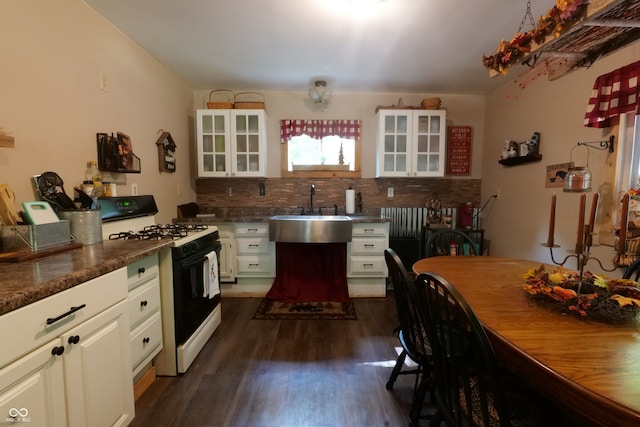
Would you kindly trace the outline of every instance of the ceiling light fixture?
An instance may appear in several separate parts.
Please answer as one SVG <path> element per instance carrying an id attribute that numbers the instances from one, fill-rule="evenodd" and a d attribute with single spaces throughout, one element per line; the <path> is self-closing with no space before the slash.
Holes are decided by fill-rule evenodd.
<path id="1" fill-rule="evenodd" d="M 333 91 L 327 86 L 327 82 L 323 80 L 318 80 L 314 82 L 314 86 L 309 89 L 309 98 L 312 100 L 313 104 L 319 107 L 326 107 L 333 95 Z"/>
<path id="2" fill-rule="evenodd" d="M 577 145 L 572 148 L 570 154 L 570 162 L 572 162 L 572 154 L 574 149 L 580 146 L 587 148 L 587 159 L 586 166 L 570 166 L 564 180 L 563 192 L 577 192 L 581 193 L 591 191 L 591 179 L 592 175 L 589 169 L 589 148 L 592 148 L 600 150 L 608 150 L 610 154 L 614 152 L 614 136 L 610 136 L 608 140 L 589 142 L 578 142 Z"/>

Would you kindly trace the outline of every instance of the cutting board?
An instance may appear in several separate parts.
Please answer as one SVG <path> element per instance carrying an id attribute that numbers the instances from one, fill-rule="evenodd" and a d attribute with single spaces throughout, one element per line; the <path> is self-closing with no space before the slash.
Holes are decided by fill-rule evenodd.
<path id="1" fill-rule="evenodd" d="M 71 243 L 37 251 L 27 251 L 5 252 L 0 252 L 0 263 L 19 262 L 43 257 L 78 248 L 82 248 L 82 243 Z"/>
<path id="2" fill-rule="evenodd" d="M 15 225 L 21 220 L 16 210 L 15 205 L 15 195 L 13 191 L 8 184 L 0 184 L 0 221 L 8 225 Z"/>
<path id="3" fill-rule="evenodd" d="M 57 215 L 53 210 L 51 206 L 48 202 L 44 201 L 35 201 L 33 202 L 23 202 L 22 205 L 25 213 L 28 219 L 30 224 L 38 225 L 51 223 L 60 221 Z"/>

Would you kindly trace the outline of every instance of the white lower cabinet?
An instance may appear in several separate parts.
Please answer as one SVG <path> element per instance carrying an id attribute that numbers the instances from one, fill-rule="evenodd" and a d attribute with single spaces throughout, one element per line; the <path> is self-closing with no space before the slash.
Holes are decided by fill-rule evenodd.
<path id="1" fill-rule="evenodd" d="M 134 410 L 128 316 L 126 300 L 127 290 L 126 269 L 122 268 L 6 314 L 0 316 L 0 334 L 5 344 L 0 355 L 0 425 L 26 422 L 31 426 L 73 426 L 91 427 L 126 426 L 133 420 Z"/>
<path id="2" fill-rule="evenodd" d="M 155 254 L 132 263 L 127 266 L 127 275 L 128 291 L 127 304 L 130 327 L 130 343 L 132 359 L 132 372 L 134 378 L 149 366 L 154 356 L 160 352 L 163 346 L 161 312 L 160 305 L 160 288 L 158 255 Z"/>
<path id="3" fill-rule="evenodd" d="M 235 264 L 236 254 L 234 227 L 230 222 L 225 224 L 215 224 L 219 232 L 219 239 L 221 246 L 219 265 L 220 263 L 219 278 L 221 283 L 229 283 L 234 282 L 236 278 L 235 274 L 236 268 Z"/>
<path id="4" fill-rule="evenodd" d="M 353 225 L 352 234 L 352 239 L 348 249 L 349 256 L 348 271 L 348 276 L 369 276 L 386 277 L 388 273 L 384 256 L 384 251 L 389 245 L 388 231 L 389 223 L 357 223 Z"/>
<path id="5" fill-rule="evenodd" d="M 235 228 L 236 252 L 236 263 L 237 267 L 236 272 L 236 277 L 275 277 L 275 242 L 269 241 L 269 232 L 268 223 L 236 223 Z"/>

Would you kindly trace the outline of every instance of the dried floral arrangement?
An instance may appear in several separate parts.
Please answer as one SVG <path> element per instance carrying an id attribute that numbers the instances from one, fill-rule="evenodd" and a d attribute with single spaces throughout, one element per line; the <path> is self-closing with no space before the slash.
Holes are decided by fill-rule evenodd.
<path id="1" fill-rule="evenodd" d="M 573 313 L 587 319 L 615 324 L 628 323 L 636 320 L 637 315 L 640 310 L 640 283 L 627 279 L 611 279 L 585 271 L 580 287 L 579 272 L 560 267 L 549 273 L 542 264 L 538 269 L 531 269 L 523 275 L 525 282 L 521 288 L 532 298 L 565 313 Z"/>
<path id="2" fill-rule="evenodd" d="M 557 38 L 562 32 L 566 28 L 582 17 L 586 10 L 588 4 L 588 0 L 556 0 L 556 5 L 548 11 L 546 15 L 540 16 L 537 25 L 531 30 L 525 33 L 517 32 L 509 42 L 503 39 L 499 45 L 495 54 L 490 56 L 483 56 L 483 62 L 484 66 L 502 74 L 507 74 L 509 67 L 521 59 L 525 53 L 530 52 L 534 43 L 539 45 L 545 42 L 546 38 L 552 35 Z"/>

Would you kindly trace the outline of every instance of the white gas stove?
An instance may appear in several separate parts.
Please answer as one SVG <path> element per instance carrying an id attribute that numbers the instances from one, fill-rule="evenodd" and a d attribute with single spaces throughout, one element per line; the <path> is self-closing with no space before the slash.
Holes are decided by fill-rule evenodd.
<path id="1" fill-rule="evenodd" d="M 103 240 L 158 239 L 171 239 L 170 250 L 163 250 L 159 253 L 163 335 L 163 350 L 153 359 L 157 374 L 173 376 L 184 373 L 194 360 L 221 322 L 221 309 L 219 287 L 217 276 L 219 269 L 219 257 L 221 248 L 217 227 L 204 225 L 180 225 L 174 224 L 160 225 L 155 223 L 156 206 L 153 196 L 131 196 L 99 199 L 103 218 L 102 230 Z M 213 281 L 217 286 L 211 287 Z"/>

